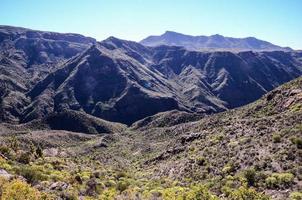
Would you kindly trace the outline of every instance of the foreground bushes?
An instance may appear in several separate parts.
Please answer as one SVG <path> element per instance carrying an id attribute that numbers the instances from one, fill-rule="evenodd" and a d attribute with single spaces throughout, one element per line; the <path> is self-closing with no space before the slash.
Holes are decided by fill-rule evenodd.
<path id="1" fill-rule="evenodd" d="M 54 198 L 52 198 L 43 193 L 41 193 L 36 189 L 30 186 L 30 185 L 23 181 L 16 179 L 15 179 L 11 181 L 5 180 L 7 179 L 0 178 L 0 199 L 3 200 L 50 200 Z"/>
<path id="2" fill-rule="evenodd" d="M 294 178 L 294 175 L 290 173 L 273 173 L 272 175 L 267 178 L 266 178 L 265 182 L 267 187 L 271 189 L 282 188 L 286 188 L 291 186 L 293 182 Z"/>
<path id="3" fill-rule="evenodd" d="M 254 189 L 245 187 L 241 187 L 231 192 L 228 198 L 228 199 L 233 200 L 269 200 L 269 197 L 261 193 L 256 192 Z"/>
<path id="4" fill-rule="evenodd" d="M 302 192 L 294 192 L 290 194 L 290 199 L 293 200 L 302 200 Z"/>

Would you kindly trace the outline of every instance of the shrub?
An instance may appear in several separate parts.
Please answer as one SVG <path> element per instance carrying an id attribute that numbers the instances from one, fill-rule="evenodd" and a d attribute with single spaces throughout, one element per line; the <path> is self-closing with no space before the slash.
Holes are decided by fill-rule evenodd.
<path id="1" fill-rule="evenodd" d="M 32 168 L 33 167 L 22 167 L 15 169 L 16 173 L 24 177 L 29 183 L 34 184 L 35 184 L 41 181 L 47 180 L 47 176 L 43 174 L 40 170 Z"/>
<path id="2" fill-rule="evenodd" d="M 290 199 L 293 200 L 302 200 L 302 192 L 294 192 L 290 194 Z"/>
<path id="3" fill-rule="evenodd" d="M 124 177 L 128 177 L 127 173 L 123 171 L 118 171 L 120 172 L 117 172 L 115 177 L 117 178 L 115 179 L 119 179 Z"/>
<path id="4" fill-rule="evenodd" d="M 273 137 L 273 142 L 276 143 L 280 143 L 281 141 L 281 136 L 278 134 L 274 134 Z"/>
<path id="5" fill-rule="evenodd" d="M 265 179 L 265 181 L 267 188 L 275 188 L 279 185 L 278 184 L 277 178 L 273 177 L 269 177 Z"/>
<path id="6" fill-rule="evenodd" d="M 17 161 L 24 164 L 29 164 L 31 162 L 32 158 L 32 154 L 30 152 L 24 152 L 26 153 L 21 153 L 19 156 L 18 154 Z"/>
<path id="7" fill-rule="evenodd" d="M 261 193 L 256 192 L 255 190 L 251 188 L 241 187 L 237 189 L 230 193 L 230 195 L 228 199 L 233 200 L 269 200 L 269 197 Z"/>
<path id="8" fill-rule="evenodd" d="M 270 177 L 266 178 L 265 182 L 267 187 L 270 188 L 284 188 L 288 187 L 292 184 L 294 179 L 294 175 L 290 173 L 273 173 Z"/>
<path id="9" fill-rule="evenodd" d="M 0 156 L 0 169 L 10 170 L 11 169 L 11 165 L 8 164 L 7 160 L 6 160 Z"/>
<path id="10" fill-rule="evenodd" d="M 192 186 L 188 192 L 186 193 L 185 198 L 185 199 L 190 200 L 218 200 L 218 198 L 214 195 L 210 193 L 210 192 L 205 186 L 201 185 L 195 185 L 197 186 Z"/>
<path id="11" fill-rule="evenodd" d="M 195 161 L 197 165 L 202 166 L 206 165 L 206 161 L 205 158 L 201 157 L 198 157 L 198 159 L 197 157 Z"/>
<path id="12" fill-rule="evenodd" d="M 11 153 L 11 149 L 9 147 L 5 146 L 0 146 L 0 153 L 5 156 L 8 157 L 9 157 Z"/>
<path id="13" fill-rule="evenodd" d="M 35 154 L 36 153 L 37 158 L 43 157 L 43 150 L 40 145 L 36 148 Z"/>
<path id="14" fill-rule="evenodd" d="M 103 192 L 99 197 L 99 199 L 106 200 L 110 200 L 114 199 L 117 195 L 117 192 L 115 188 L 109 188 L 111 189 L 107 189 L 103 191 Z"/>
<path id="15" fill-rule="evenodd" d="M 292 143 L 296 145 L 298 149 L 302 149 L 302 139 L 297 137 L 292 137 L 291 139 Z"/>
<path id="16" fill-rule="evenodd" d="M 20 180 L 16 179 L 17 180 L 14 180 L 5 184 L 4 185 L 2 189 L 2 194 L 1 199 L 4 200 L 39 200 L 41 199 L 41 195 L 39 191 L 31 187 L 31 186 L 24 182 Z"/>
<path id="17" fill-rule="evenodd" d="M 244 172 L 244 176 L 246 179 L 249 187 L 250 186 L 254 186 L 256 181 L 256 173 L 255 169 L 251 168 L 252 169 L 248 169 Z"/>
<path id="18" fill-rule="evenodd" d="M 9 139 L 8 144 L 9 142 L 9 147 L 16 152 L 19 150 L 19 146 L 20 146 L 18 139 L 17 140 L 16 136 L 13 136 Z"/>
<path id="19" fill-rule="evenodd" d="M 128 184 L 130 183 L 124 180 L 120 181 L 119 181 L 116 186 L 116 189 L 121 192 L 122 192 L 128 188 L 130 184 Z"/>
<path id="20" fill-rule="evenodd" d="M 228 163 L 227 166 L 226 164 L 222 170 L 223 173 L 228 174 L 236 171 L 236 168 L 234 164 L 232 163 Z"/>

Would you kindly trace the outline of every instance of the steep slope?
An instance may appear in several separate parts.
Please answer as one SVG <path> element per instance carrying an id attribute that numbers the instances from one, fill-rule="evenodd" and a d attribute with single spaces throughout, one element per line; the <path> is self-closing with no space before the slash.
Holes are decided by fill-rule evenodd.
<path id="1" fill-rule="evenodd" d="M 205 184 L 210 184 L 213 191 L 223 197 L 228 199 L 229 192 L 235 188 L 246 184 L 250 187 L 255 188 L 259 191 L 263 191 L 274 199 L 289 199 L 290 192 L 301 191 L 301 181 L 302 115 L 302 77 L 281 86 L 269 93 L 259 100 L 244 107 L 209 116 L 205 116 L 198 121 L 178 124 L 174 126 L 168 125 L 175 120 L 175 116 L 161 113 L 155 117 L 145 119 L 133 125 L 131 129 L 133 132 L 124 137 L 121 141 L 116 141 L 114 147 L 128 153 L 128 158 L 141 167 L 138 171 L 144 171 L 148 178 L 163 177 L 169 177 L 183 183 L 188 182 L 201 182 Z M 160 126 L 157 122 L 161 117 L 168 126 Z M 182 117 L 187 118 L 185 112 Z M 149 123 L 143 123 L 146 119 Z M 127 146 L 123 145 L 127 140 Z M 254 173 L 250 176 L 246 173 Z"/>
<path id="2" fill-rule="evenodd" d="M 145 47 L 134 42 L 126 41 L 111 37 L 104 41 L 93 46 L 78 56 L 71 59 L 36 85 L 28 94 L 31 100 L 31 104 L 26 109 L 21 117 L 22 121 L 26 122 L 46 115 L 52 112 L 64 109 L 81 110 L 106 120 L 130 124 L 145 117 L 161 112 L 175 109 L 200 113 L 213 113 L 244 105 L 257 99 L 277 86 L 302 74 L 302 65 L 299 52 L 242 52 L 238 53 L 226 52 L 217 52 L 207 53 L 188 51 L 182 48 L 164 46 L 152 48 Z"/>
<path id="3" fill-rule="evenodd" d="M 0 26 L 0 102 L 4 105 L 0 106 L 1 112 L 1 121 L 18 121 L 25 107 L 30 103 L 24 93 L 32 88 L 38 81 L 42 79 L 51 71 L 56 69 L 63 62 L 88 48 L 91 44 L 95 43 L 95 39 L 76 34 L 65 34 L 50 32 L 36 31 L 24 28 L 5 26 Z"/>
<path id="4" fill-rule="evenodd" d="M 148 46 L 158 46 L 162 45 L 175 46 L 180 46 L 184 47 L 189 50 L 218 51 L 246 51 L 250 50 L 255 51 L 274 51 L 279 50 L 290 51 L 290 48 L 284 48 L 259 39 L 253 37 L 241 38 L 224 37 L 224 36 L 218 34 L 209 36 L 192 36 L 170 31 L 166 31 L 165 33 L 159 36 L 150 36 L 139 42 L 142 44 Z"/>
<path id="5" fill-rule="evenodd" d="M 30 126 L 33 122 L 21 125 L 0 124 L 0 179 L 10 185 L 13 176 L 26 181 L 27 187 L 36 188 L 35 195 L 45 192 L 44 196 L 50 196 L 57 198 L 77 198 L 104 199 L 108 198 L 125 199 L 148 199 L 161 200 L 181 198 L 195 199 L 202 198 L 207 200 L 232 199 L 266 200 L 270 199 L 281 200 L 300 196 L 301 187 L 302 111 L 302 79 L 301 77 L 270 92 L 259 100 L 253 103 L 240 108 L 208 116 L 198 116 L 188 113 L 176 111 L 166 112 L 141 120 L 128 129 L 124 129 L 116 134 L 106 134 L 90 135 L 65 131 L 49 130 L 35 130 Z M 71 121 L 74 123 L 85 124 L 89 127 L 95 128 L 94 124 L 86 123 L 86 116 L 79 122 Z M 72 111 L 80 116 L 87 114 Z M 93 121 L 100 121 L 95 117 Z"/>
<path id="6" fill-rule="evenodd" d="M 226 103 L 219 103 L 229 108 L 237 107 L 254 101 L 270 90 L 283 83 L 301 75 L 302 67 L 300 58 L 301 54 L 297 52 L 285 52 L 281 51 L 269 52 L 242 52 L 238 53 L 228 52 L 217 52 L 207 53 L 188 51 L 178 47 L 168 47 L 163 46 L 154 48 L 154 64 L 150 66 L 161 72 L 170 79 L 174 80 L 180 84 L 183 89 L 183 93 L 187 96 L 189 102 L 203 102 L 208 105 L 212 105 L 203 98 L 207 97 L 206 93 L 211 94 Z M 202 107 L 195 104 L 194 108 Z"/>
<path id="7" fill-rule="evenodd" d="M 145 66 L 125 54 L 118 49 L 112 50 L 105 48 L 100 45 L 94 45 L 80 56 L 70 61 L 60 69 L 52 73 L 34 87 L 29 95 L 34 101 L 26 117 L 27 121 L 36 118 L 35 115 L 42 116 L 52 111 L 40 112 L 43 106 L 54 110 L 71 109 L 78 110 L 82 110 L 93 115 L 107 120 L 116 121 L 129 124 L 139 119 L 159 112 L 178 108 L 178 104 L 172 97 L 171 91 L 167 88 L 169 84 L 162 76 L 151 71 Z M 148 82 L 155 83 L 149 88 L 144 84 Z M 32 112 L 35 110 L 39 112 Z"/>

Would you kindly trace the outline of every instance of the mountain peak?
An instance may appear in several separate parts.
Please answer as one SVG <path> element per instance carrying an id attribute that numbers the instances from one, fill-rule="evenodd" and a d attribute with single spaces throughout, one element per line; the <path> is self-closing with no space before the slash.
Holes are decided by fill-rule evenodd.
<path id="1" fill-rule="evenodd" d="M 170 31 L 169 30 L 165 31 L 166 32 L 162 35 L 166 35 L 177 34 L 181 34 L 179 33 L 174 31 Z"/>

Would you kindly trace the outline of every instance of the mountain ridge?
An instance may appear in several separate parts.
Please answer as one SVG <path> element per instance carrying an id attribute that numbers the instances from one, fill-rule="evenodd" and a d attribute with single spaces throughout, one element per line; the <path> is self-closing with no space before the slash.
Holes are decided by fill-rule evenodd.
<path id="1" fill-rule="evenodd" d="M 8 32 L 0 45 L 11 47 L 0 49 L 0 68 L 3 72 L 1 79 L 1 121 L 21 123 L 44 117 L 52 113 L 67 109 L 86 112 L 86 113 L 106 120 L 124 123 L 130 125 L 136 121 L 155 114 L 175 109 L 195 113 L 214 113 L 234 108 L 252 102 L 279 85 L 302 75 L 302 54 L 298 51 L 254 52 L 250 51 L 238 52 L 225 51 L 209 52 L 191 51 L 182 47 L 166 46 L 148 47 L 132 41 L 122 40 L 114 37 L 110 37 L 100 42 L 81 36 L 76 36 L 82 38 L 80 42 L 84 41 L 79 49 L 73 42 L 64 41 L 65 34 L 43 32 L 31 33 L 40 37 L 32 38 L 22 37 L 28 29 L 20 31 L 18 29 L 14 31 L 23 33 L 11 41 Z M 42 58 L 33 56 L 35 51 L 43 52 Z M 49 40 L 43 39 L 45 33 L 55 35 L 47 36 L 55 39 Z M 21 38 L 23 45 L 16 45 Z M 14 32 L 13 27 L 9 31 Z M 36 49 L 32 52 L 28 49 Z M 67 33 L 67 41 L 69 37 Z"/>
<path id="2" fill-rule="evenodd" d="M 227 51 L 225 50 L 234 51 L 247 51 L 251 50 L 256 51 L 274 51 L 278 50 L 287 51 L 292 51 L 292 49 L 288 47 L 282 47 L 278 46 L 266 41 L 258 39 L 254 37 L 237 38 L 229 37 L 225 37 L 219 34 L 216 34 L 208 36 L 193 36 L 175 32 L 173 31 L 167 31 L 163 34 L 158 36 L 150 36 L 140 41 L 140 43 L 149 46 L 158 46 L 162 45 L 175 46 L 182 46 L 189 50 L 206 51 Z"/>

